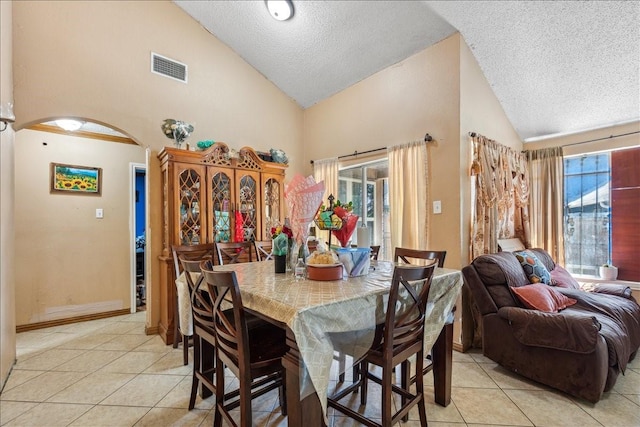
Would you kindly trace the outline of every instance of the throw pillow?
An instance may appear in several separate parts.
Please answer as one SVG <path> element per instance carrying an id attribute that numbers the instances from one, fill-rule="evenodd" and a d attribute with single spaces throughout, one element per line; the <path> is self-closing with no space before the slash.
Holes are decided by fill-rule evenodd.
<path id="1" fill-rule="evenodd" d="M 573 289 L 580 289 L 580 285 L 571 275 L 567 270 L 560 266 L 556 264 L 556 267 L 550 272 L 551 278 L 551 285 L 559 287 Z"/>
<path id="2" fill-rule="evenodd" d="M 512 291 L 523 304 L 526 308 L 534 309 L 545 312 L 555 313 L 567 307 L 577 303 L 576 299 L 569 298 L 553 288 L 541 283 L 537 283 L 518 287 L 511 287 Z"/>
<path id="3" fill-rule="evenodd" d="M 551 277 L 549 271 L 533 252 L 526 250 L 524 251 L 514 252 L 514 254 L 520 263 L 527 277 L 531 283 L 543 283 L 548 285 L 551 284 Z"/>

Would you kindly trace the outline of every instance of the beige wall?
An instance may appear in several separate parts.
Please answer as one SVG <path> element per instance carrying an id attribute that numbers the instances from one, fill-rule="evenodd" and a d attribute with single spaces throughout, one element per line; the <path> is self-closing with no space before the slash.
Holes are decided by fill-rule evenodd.
<path id="1" fill-rule="evenodd" d="M 460 37 L 460 132 L 458 136 L 460 143 L 460 165 L 459 169 L 461 214 L 460 218 L 462 265 L 467 265 L 470 261 L 469 243 L 471 223 L 471 190 L 472 182 L 469 172 L 471 163 L 472 147 L 469 132 L 475 132 L 494 140 L 499 143 L 510 147 L 518 151 L 522 149 L 522 141 L 511 124 L 470 49 L 464 40 Z"/>
<path id="2" fill-rule="evenodd" d="M 0 133 L 0 389 L 1 391 L 16 358 L 15 307 L 14 262 L 14 215 L 13 211 L 14 197 L 14 131 L 10 125 L 6 130 Z M 13 102 L 13 86 L 11 62 L 12 54 L 12 2 L 6 1 L 0 1 L 0 103 Z"/>
<path id="3" fill-rule="evenodd" d="M 312 171 L 309 161 L 394 145 L 424 138 L 427 131 L 436 141 L 428 145 L 430 176 L 430 200 L 442 200 L 442 215 L 430 215 L 430 234 L 429 243 L 433 248 L 448 250 L 447 264 L 452 267 L 460 265 L 459 190 L 459 69 L 459 35 L 454 35 L 425 50 L 358 83 L 306 110 L 304 114 L 305 165 Z"/>
<path id="4" fill-rule="evenodd" d="M 423 138 L 427 131 L 436 141 L 428 145 L 429 164 L 430 200 L 442 200 L 442 215 L 429 214 L 430 227 L 429 248 L 447 251 L 447 266 L 459 268 L 468 263 L 469 209 L 469 131 L 479 132 L 506 145 L 519 149 L 521 143 L 463 38 L 456 34 L 425 50 L 360 82 L 306 110 L 304 114 L 305 165 L 310 173 L 309 160 L 325 158 L 383 147 Z"/>
<path id="5" fill-rule="evenodd" d="M 21 325 L 89 314 L 131 308 L 131 239 L 130 235 L 131 163 L 145 163 L 145 149 L 137 145 L 123 144 L 28 130 L 17 132 L 15 155 L 15 240 L 15 247 L 16 285 L 17 325 Z M 102 168 L 102 190 L 100 196 L 50 192 L 50 162 Z M 96 219 L 96 208 L 104 209 L 104 219 Z"/>
<path id="6" fill-rule="evenodd" d="M 288 177 L 302 166 L 302 109 L 227 47 L 171 2 L 20 1 L 14 3 L 14 58 L 17 129 L 54 117 L 75 116 L 105 123 L 128 134 L 140 144 L 151 149 L 148 173 L 150 189 L 149 199 L 151 220 L 147 243 L 151 251 L 150 286 L 147 293 L 149 307 L 147 323 L 150 328 L 158 324 L 159 289 L 157 256 L 161 253 L 161 182 L 157 154 L 162 147 L 172 143 L 159 129 L 165 118 L 181 119 L 193 124 L 195 129 L 188 142 L 210 139 L 226 142 L 235 149 L 248 145 L 260 150 L 278 147 L 287 152 L 292 166 L 287 171 Z M 150 73 L 150 55 L 152 51 L 187 64 L 189 68 L 188 85 Z"/>

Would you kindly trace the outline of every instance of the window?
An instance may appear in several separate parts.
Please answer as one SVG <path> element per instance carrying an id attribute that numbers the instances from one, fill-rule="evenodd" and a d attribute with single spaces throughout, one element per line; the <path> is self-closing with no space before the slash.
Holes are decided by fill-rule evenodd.
<path id="1" fill-rule="evenodd" d="M 603 264 L 611 262 L 611 225 L 610 190 L 611 170 L 609 153 L 594 154 L 566 157 L 564 161 L 564 226 L 565 248 L 565 262 L 567 270 L 571 273 L 589 275 L 598 275 L 598 267 Z"/>
<path id="2" fill-rule="evenodd" d="M 385 259 L 385 249 L 390 245 L 389 228 L 388 167 L 387 159 L 371 163 L 344 168 L 339 171 L 339 190 L 337 199 L 345 203 L 352 201 L 354 206 L 353 213 L 360 217 L 359 227 L 364 222 L 369 229 L 371 238 L 370 245 L 381 245 L 379 259 Z M 351 244 L 357 244 L 357 233 L 353 233 Z"/>

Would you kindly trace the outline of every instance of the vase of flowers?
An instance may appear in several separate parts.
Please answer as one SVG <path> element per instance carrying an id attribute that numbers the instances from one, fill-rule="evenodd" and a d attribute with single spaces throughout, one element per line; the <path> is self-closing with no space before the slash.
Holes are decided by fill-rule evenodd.
<path id="1" fill-rule="evenodd" d="M 177 148 L 181 148 L 182 143 L 185 139 L 189 137 L 194 130 L 193 125 L 187 123 L 182 121 L 171 119 L 165 119 L 162 125 L 162 129 L 164 133 L 167 138 L 174 139 L 175 143 L 174 143 Z"/>
<path id="2" fill-rule="evenodd" d="M 275 266 L 275 273 L 285 273 L 289 266 L 288 258 L 291 251 L 290 248 L 290 243 L 292 236 L 292 231 L 287 225 L 281 226 L 279 225 L 270 229 L 272 240 L 272 248 Z"/>

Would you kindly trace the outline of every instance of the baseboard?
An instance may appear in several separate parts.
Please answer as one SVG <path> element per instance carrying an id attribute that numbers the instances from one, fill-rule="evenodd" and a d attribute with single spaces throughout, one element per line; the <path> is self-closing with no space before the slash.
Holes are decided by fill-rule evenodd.
<path id="1" fill-rule="evenodd" d="M 145 334 L 148 335 L 157 335 L 159 332 L 159 328 L 158 326 L 150 327 L 145 326 Z"/>
<path id="2" fill-rule="evenodd" d="M 56 326 L 81 322 L 106 318 L 130 314 L 130 308 L 123 309 L 99 313 L 90 314 L 67 318 L 34 323 L 23 325 L 16 325 L 16 333 L 24 332 Z"/>

